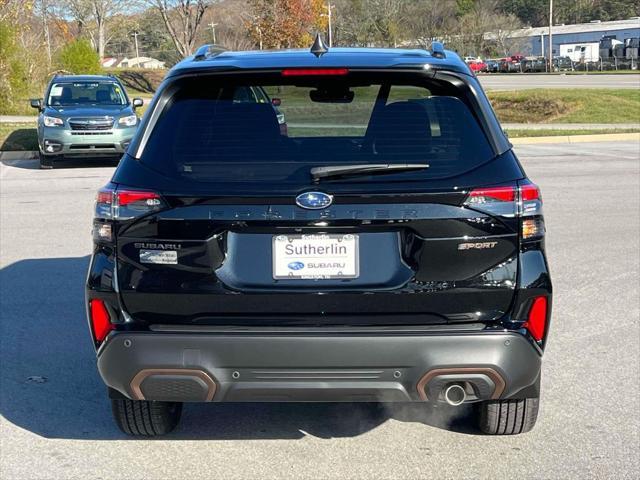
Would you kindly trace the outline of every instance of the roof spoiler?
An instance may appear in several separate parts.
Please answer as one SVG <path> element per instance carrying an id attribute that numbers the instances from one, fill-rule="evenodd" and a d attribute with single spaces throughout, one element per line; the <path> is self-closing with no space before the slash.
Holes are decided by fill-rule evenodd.
<path id="1" fill-rule="evenodd" d="M 198 48 L 194 56 L 194 60 L 199 61 L 203 60 L 207 58 L 216 56 L 228 50 L 221 45 L 211 44 L 206 44 Z"/>
<path id="2" fill-rule="evenodd" d="M 442 43 L 435 41 L 431 43 L 430 49 L 431 55 L 435 58 L 441 59 L 445 59 L 446 55 L 444 47 Z"/>

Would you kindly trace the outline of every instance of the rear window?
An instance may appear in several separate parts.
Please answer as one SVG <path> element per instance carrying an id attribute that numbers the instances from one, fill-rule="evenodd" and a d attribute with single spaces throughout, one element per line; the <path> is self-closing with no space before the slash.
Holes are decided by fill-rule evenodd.
<path id="1" fill-rule="evenodd" d="M 380 175 L 363 175 L 323 179 L 322 182 L 387 182 L 425 180 L 459 175 L 493 159 L 494 153 L 471 108 L 450 84 L 428 80 L 423 75 L 369 74 L 351 72 L 340 76 L 285 77 L 278 74 L 257 76 L 235 75 L 182 80 L 161 114 L 144 148 L 141 159 L 144 164 L 166 176 L 184 181 L 224 183 L 310 184 L 310 169 L 325 166 L 416 163 L 430 165 L 427 169 Z"/>

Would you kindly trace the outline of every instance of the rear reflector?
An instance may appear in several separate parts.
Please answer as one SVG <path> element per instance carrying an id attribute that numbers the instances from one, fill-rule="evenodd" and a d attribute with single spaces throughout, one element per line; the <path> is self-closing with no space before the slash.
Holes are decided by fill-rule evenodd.
<path id="1" fill-rule="evenodd" d="M 531 307 L 527 321 L 523 325 L 529 332 L 534 339 L 538 342 L 542 340 L 545 334 L 547 319 L 547 298 L 542 296 L 535 298 L 535 299 Z"/>
<path id="2" fill-rule="evenodd" d="M 347 75 L 350 71 L 346 68 L 328 68 L 324 69 L 288 69 L 282 70 L 282 76 L 288 77 L 293 76 L 332 76 Z"/>
<path id="3" fill-rule="evenodd" d="M 115 329 L 113 325 L 110 321 L 110 317 L 106 307 L 102 300 L 94 299 L 89 302 L 90 315 L 95 341 L 102 342 L 111 330 Z"/>

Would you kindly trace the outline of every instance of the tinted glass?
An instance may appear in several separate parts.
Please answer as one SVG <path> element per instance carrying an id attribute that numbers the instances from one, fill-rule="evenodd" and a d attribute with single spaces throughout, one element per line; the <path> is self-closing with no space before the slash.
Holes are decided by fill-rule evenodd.
<path id="1" fill-rule="evenodd" d="M 118 84 L 111 82 L 61 82 L 52 84 L 49 94 L 48 104 L 52 106 L 98 105 L 126 105 L 126 98 L 122 89 Z"/>
<path id="2" fill-rule="evenodd" d="M 384 181 L 425 180 L 459 175 L 491 160 L 493 151 L 474 114 L 463 98 L 456 97 L 454 88 L 435 84 L 430 86 L 422 76 L 414 78 L 386 76 L 374 78 L 350 74 L 346 76 L 296 79 L 284 84 L 283 79 L 239 77 L 234 83 L 231 77 L 185 82 L 169 101 L 152 132 L 141 157 L 143 163 L 167 176 L 195 182 L 249 183 L 267 181 L 278 184 L 308 184 L 310 179 L 310 169 L 316 166 L 393 163 L 427 163 L 430 167 L 425 171 L 402 172 L 384 176 Z M 380 177 L 366 176 L 326 180 L 338 182 L 355 182 L 380 181 Z"/>

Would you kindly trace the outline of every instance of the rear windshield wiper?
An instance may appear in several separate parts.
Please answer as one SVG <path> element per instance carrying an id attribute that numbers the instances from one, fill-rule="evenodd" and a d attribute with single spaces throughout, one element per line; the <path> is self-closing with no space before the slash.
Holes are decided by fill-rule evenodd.
<path id="1" fill-rule="evenodd" d="M 357 165 L 342 165 L 313 167 L 310 171 L 313 180 L 318 181 L 324 178 L 336 178 L 350 176 L 377 174 L 388 174 L 395 173 L 399 171 L 404 171 L 423 170 L 429 168 L 429 164 L 379 164 Z"/>

